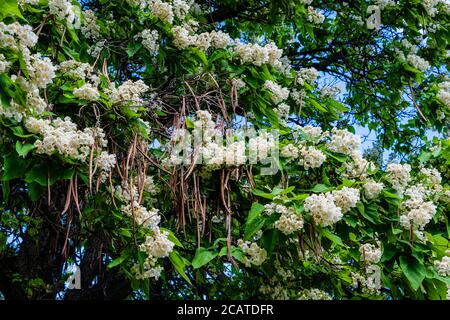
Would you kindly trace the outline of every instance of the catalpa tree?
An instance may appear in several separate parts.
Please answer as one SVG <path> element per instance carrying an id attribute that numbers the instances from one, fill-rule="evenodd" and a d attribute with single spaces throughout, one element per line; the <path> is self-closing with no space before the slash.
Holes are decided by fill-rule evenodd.
<path id="1" fill-rule="evenodd" d="M 450 141 L 448 137 L 450 113 L 450 80 L 449 75 L 450 5 L 448 0 L 357 0 L 353 1 L 303 0 L 254 1 L 250 0 L 17 0 L 0 1 L 0 296 L 7 299 L 447 299 L 450 295 L 450 185 Z"/>

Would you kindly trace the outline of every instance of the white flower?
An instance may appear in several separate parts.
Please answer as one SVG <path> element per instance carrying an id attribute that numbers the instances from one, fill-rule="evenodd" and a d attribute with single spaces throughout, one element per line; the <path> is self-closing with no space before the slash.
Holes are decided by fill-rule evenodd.
<path id="1" fill-rule="evenodd" d="M 11 64 L 8 60 L 7 62 L 6 59 L 4 55 L 2 54 L 0 54 L 0 74 L 3 73 L 7 72 L 7 71 Z"/>
<path id="2" fill-rule="evenodd" d="M 221 31 L 212 31 L 210 34 L 211 46 L 215 48 L 225 48 L 231 43 L 231 39 L 229 35 L 228 34 Z"/>
<path id="3" fill-rule="evenodd" d="M 298 158 L 299 154 L 299 149 L 295 146 L 292 144 L 288 144 L 282 148 L 280 153 L 282 157 L 289 158 Z"/>
<path id="4" fill-rule="evenodd" d="M 336 190 L 332 191 L 332 196 L 333 194 L 335 204 L 339 207 L 341 208 L 342 213 L 346 213 L 348 211 L 352 208 L 356 207 L 357 202 L 360 200 L 360 193 L 359 189 L 344 187 L 340 190 Z"/>
<path id="5" fill-rule="evenodd" d="M 438 260 L 435 261 L 434 264 L 438 272 L 438 274 L 444 277 L 450 276 L 450 257 L 448 256 L 444 256 L 440 261 Z"/>
<path id="6" fill-rule="evenodd" d="M 399 193 L 403 193 L 404 189 L 408 183 L 410 176 L 411 166 L 408 164 L 401 165 L 401 164 L 390 163 L 387 167 L 387 171 L 388 175 L 387 176 L 391 183 L 393 188 Z"/>
<path id="7" fill-rule="evenodd" d="M 380 194 L 384 187 L 383 183 L 379 183 L 372 180 L 369 180 L 364 186 L 365 195 L 367 199 L 373 199 L 377 197 Z"/>
<path id="8" fill-rule="evenodd" d="M 97 19 L 93 11 L 91 10 L 87 10 L 83 12 L 84 19 L 82 24 L 80 30 L 83 35 L 88 38 L 96 39 L 100 38 L 100 31 L 101 31 L 100 27 L 97 23 Z"/>
<path id="9" fill-rule="evenodd" d="M 283 212 L 279 219 L 275 222 L 274 226 L 285 234 L 288 235 L 303 228 L 303 219 L 300 215 L 296 214 L 294 210 L 292 209 L 291 209 L 287 211 L 289 212 Z"/>
<path id="10" fill-rule="evenodd" d="M 244 257 L 243 262 L 244 263 L 246 267 L 250 267 L 252 265 L 258 266 L 260 265 L 265 261 L 267 257 L 267 253 L 265 249 L 264 248 L 260 248 L 255 242 L 251 243 L 248 241 L 244 241 L 241 239 L 239 239 L 237 244 L 247 256 Z"/>
<path id="11" fill-rule="evenodd" d="M 330 193 L 326 193 L 324 194 L 313 194 L 306 198 L 304 204 L 305 212 L 310 212 L 315 222 L 320 225 L 325 227 L 337 223 L 342 217 L 342 213 L 341 208 L 337 207 L 334 201 L 334 196 Z"/>
<path id="12" fill-rule="evenodd" d="M 158 209 L 154 208 L 150 210 L 142 206 L 140 206 L 136 203 L 134 203 L 133 206 L 130 204 L 121 207 L 121 211 L 130 217 L 134 219 L 139 227 L 143 227 L 148 228 L 153 230 L 157 229 L 161 219 Z"/>
<path id="13" fill-rule="evenodd" d="M 324 22 L 325 18 L 325 17 L 323 14 L 316 10 L 311 6 L 310 5 L 307 9 L 308 13 L 307 20 L 315 24 L 320 24 Z"/>
<path id="14" fill-rule="evenodd" d="M 46 88 L 48 84 L 51 84 L 55 76 L 55 72 L 57 68 L 53 65 L 50 59 L 46 57 L 41 57 L 40 54 L 35 54 L 30 57 L 28 64 L 27 62 L 27 67 L 31 81 L 30 79 L 31 84 L 37 87 L 42 89 Z"/>
<path id="15" fill-rule="evenodd" d="M 96 163 L 99 169 L 106 173 L 110 172 L 111 170 L 115 165 L 117 160 L 115 154 L 110 154 L 106 151 L 102 151 L 100 155 L 96 158 Z"/>
<path id="16" fill-rule="evenodd" d="M 37 153 L 52 155 L 54 152 L 77 160 L 86 161 L 89 155 L 90 149 L 97 139 L 99 145 L 105 147 L 107 142 L 104 138 L 104 134 L 102 128 L 86 128 L 82 131 L 77 129 L 77 125 L 73 123 L 69 117 L 62 119 L 58 118 L 51 121 L 29 117 L 25 125 L 30 132 L 41 135 L 41 139 L 36 140 L 34 144 Z"/>
<path id="17" fill-rule="evenodd" d="M 361 254 L 361 261 L 363 261 L 367 264 L 370 264 L 377 263 L 381 260 L 382 252 L 380 248 L 372 244 L 368 243 L 367 243 L 360 246 L 359 251 Z"/>
<path id="18" fill-rule="evenodd" d="M 128 104 L 132 106 L 143 104 L 142 95 L 148 91 L 149 87 L 141 80 L 133 82 L 132 80 L 127 80 L 118 87 L 112 86 L 110 93 L 110 96 L 112 103 L 121 104 Z"/>
<path id="19" fill-rule="evenodd" d="M 139 249 L 154 258 L 159 258 L 166 257 L 173 251 L 174 243 L 169 240 L 168 237 L 169 233 L 165 231 L 160 232 L 162 231 L 158 228 L 154 228 L 152 236 L 147 236 L 145 241 L 143 244 L 139 245 Z"/>
<path id="20" fill-rule="evenodd" d="M 97 88 L 93 87 L 91 83 L 87 83 L 82 86 L 82 87 L 74 89 L 73 93 L 76 98 L 84 100 L 92 101 L 96 101 L 100 98 L 100 94 Z"/>
<path id="21" fill-rule="evenodd" d="M 353 154 L 356 150 L 357 152 L 361 146 L 361 140 L 359 135 L 356 135 L 344 129 L 339 129 L 333 128 L 332 130 L 333 136 L 332 134 L 331 140 L 328 145 L 330 150 L 332 151 L 349 155 Z"/>
<path id="22" fill-rule="evenodd" d="M 311 288 L 313 289 L 305 289 L 301 291 L 299 295 L 298 300 L 332 300 L 332 299 L 329 294 L 321 290 L 316 288 Z"/>
<path id="23" fill-rule="evenodd" d="M 315 147 L 310 146 L 308 147 L 304 147 L 300 148 L 299 152 L 300 154 L 300 158 L 299 163 L 305 167 L 305 169 L 313 168 L 317 168 L 321 166 L 326 159 L 326 155 L 321 151 L 315 148 Z"/>
<path id="24" fill-rule="evenodd" d="M 415 68 L 419 70 L 424 71 L 430 67 L 430 66 L 429 62 L 419 56 L 418 56 L 414 54 L 409 54 L 406 59 L 408 63 L 409 64 Z"/>
<path id="25" fill-rule="evenodd" d="M 141 36 L 143 40 L 142 41 L 143 46 L 153 55 L 155 55 L 159 49 L 159 33 L 155 30 L 149 30 L 147 29 L 142 31 Z"/>
<path id="26" fill-rule="evenodd" d="M 175 16 L 180 20 L 184 20 L 186 16 L 187 13 L 189 12 L 190 6 L 186 1 L 180 0 L 173 0 L 173 11 Z"/>
<path id="27" fill-rule="evenodd" d="M 48 0 L 50 14 L 54 15 L 59 20 L 65 20 L 69 26 L 77 28 L 79 27 L 79 19 L 75 11 L 80 9 L 71 4 L 71 1 L 67 0 Z"/>
<path id="28" fill-rule="evenodd" d="M 285 100 L 289 97 L 289 89 L 283 87 L 269 80 L 266 80 L 264 87 L 270 91 L 272 100 L 275 104 L 279 104 L 281 102 Z"/>
<path id="29" fill-rule="evenodd" d="M 450 81 L 446 81 L 439 84 L 439 90 L 437 96 L 437 97 L 446 107 L 450 109 Z"/>

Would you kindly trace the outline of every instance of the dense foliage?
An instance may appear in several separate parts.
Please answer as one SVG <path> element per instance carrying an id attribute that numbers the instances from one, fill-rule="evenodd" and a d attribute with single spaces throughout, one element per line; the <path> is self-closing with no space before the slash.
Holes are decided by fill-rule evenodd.
<path id="1" fill-rule="evenodd" d="M 450 299 L 450 141 L 448 137 L 450 118 L 450 79 L 449 75 L 450 5 L 449 0 L 357 0 L 353 1 L 291 0 L 265 1 L 239 0 L 203 1 L 183 0 L 1 0 L 0 5 L 0 296 L 11 299 Z M 81 273 L 81 288 L 67 287 L 66 281 L 77 265 Z M 377 139 L 363 154 L 361 127 Z"/>

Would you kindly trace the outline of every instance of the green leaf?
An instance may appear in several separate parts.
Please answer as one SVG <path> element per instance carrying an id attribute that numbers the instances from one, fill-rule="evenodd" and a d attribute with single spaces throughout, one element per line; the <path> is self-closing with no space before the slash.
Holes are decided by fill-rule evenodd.
<path id="1" fill-rule="evenodd" d="M 33 135 L 34 134 L 29 134 L 25 133 L 24 129 L 20 126 L 16 126 L 18 127 L 12 127 L 10 128 L 13 132 L 14 135 L 19 137 L 24 138 L 32 137 Z"/>
<path id="2" fill-rule="evenodd" d="M 33 182 L 28 184 L 28 193 L 32 201 L 38 201 L 41 197 L 43 193 L 43 192 L 47 189 L 38 183 Z"/>
<path id="3" fill-rule="evenodd" d="M 39 164 L 35 164 L 31 169 L 31 170 L 26 173 L 26 176 L 25 181 L 28 183 L 37 183 L 42 186 L 47 186 L 48 184 L 48 173 L 47 168 L 45 165 Z"/>
<path id="4" fill-rule="evenodd" d="M 128 255 L 127 255 L 124 254 L 110 262 L 107 266 L 108 270 L 109 269 L 113 268 L 123 263 L 126 259 Z"/>
<path id="5" fill-rule="evenodd" d="M 188 261 L 182 257 L 181 256 L 177 251 L 173 251 L 169 254 L 169 258 L 176 270 L 180 275 L 183 279 L 184 279 L 190 284 L 192 284 L 190 280 L 185 271 L 185 267 L 188 265 Z"/>
<path id="6" fill-rule="evenodd" d="M 242 262 L 243 259 L 245 255 L 241 249 L 237 247 L 233 246 L 231 246 L 231 253 L 232 257 L 236 258 L 238 261 Z M 228 253 L 228 248 L 226 247 L 222 247 L 222 248 L 220 251 L 218 256 L 221 257 L 226 256 Z"/>
<path id="7" fill-rule="evenodd" d="M 24 158 L 25 158 L 28 153 L 36 147 L 32 144 L 23 144 L 19 141 L 17 141 L 16 144 L 16 150 L 19 155 L 20 156 Z"/>
<path id="8" fill-rule="evenodd" d="M 426 270 L 422 263 L 413 257 L 400 256 L 400 266 L 404 274 L 409 281 L 412 289 L 416 292 L 420 286 L 426 275 Z"/>
<path id="9" fill-rule="evenodd" d="M 264 249 L 266 250 L 268 255 L 271 255 L 275 247 L 279 241 L 280 235 L 280 233 L 278 229 L 270 229 L 265 231 L 261 239 L 263 244 Z"/>
<path id="10" fill-rule="evenodd" d="M 0 3 L 0 21 L 4 19 L 5 17 L 10 16 L 17 16 L 24 19 L 18 6 L 18 2 L 15 0 L 1 0 Z"/>
<path id="11" fill-rule="evenodd" d="M 248 215 L 246 223 L 247 224 L 249 223 L 257 217 L 263 212 L 265 208 L 262 204 L 256 202 L 254 203 L 253 203 Z"/>
<path id="12" fill-rule="evenodd" d="M 264 226 L 265 220 L 260 217 L 257 217 L 251 221 L 250 222 L 245 224 L 244 235 L 244 240 L 248 240 L 257 232 Z"/>
<path id="13" fill-rule="evenodd" d="M 324 228 L 325 229 L 321 229 L 320 232 L 322 235 L 332 241 L 335 245 L 344 246 L 344 243 L 343 243 L 341 238 L 338 236 L 330 232 L 328 229 Z"/>
<path id="14" fill-rule="evenodd" d="M 25 174 L 27 165 L 27 162 L 22 158 L 15 152 L 14 152 L 7 155 L 5 156 L 4 161 L 4 171 L 3 180 L 6 181 L 14 179 L 21 177 Z"/>
<path id="15" fill-rule="evenodd" d="M 142 48 L 142 44 L 140 43 L 129 43 L 128 46 L 127 51 L 128 57 L 132 57 Z"/>
<path id="16" fill-rule="evenodd" d="M 318 184 L 314 186 L 311 190 L 313 192 L 317 193 L 321 193 L 329 191 L 333 189 L 332 187 L 327 186 L 323 184 Z"/>
<path id="17" fill-rule="evenodd" d="M 0 253 L 3 252 L 6 247 L 7 239 L 7 237 L 5 233 L 0 232 Z"/>
<path id="18" fill-rule="evenodd" d="M 168 240 L 169 240 L 175 244 L 175 245 L 179 247 L 184 248 L 180 241 L 178 239 L 172 231 L 168 229 L 165 228 L 161 228 L 159 229 L 168 233 Z"/>
<path id="19" fill-rule="evenodd" d="M 205 265 L 212 260 L 217 257 L 218 253 L 216 253 L 209 251 L 205 248 L 201 247 L 196 250 L 196 252 L 194 258 L 192 262 L 193 269 L 197 269 Z"/>

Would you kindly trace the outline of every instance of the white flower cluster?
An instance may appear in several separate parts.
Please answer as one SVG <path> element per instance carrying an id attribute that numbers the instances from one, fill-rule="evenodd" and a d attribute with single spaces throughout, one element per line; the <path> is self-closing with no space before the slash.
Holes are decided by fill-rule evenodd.
<path id="1" fill-rule="evenodd" d="M 22 26 L 17 22 L 7 25 L 0 21 L 0 48 L 7 48 L 14 51 L 20 51 L 24 61 L 28 74 L 28 79 L 20 75 L 11 75 L 11 80 L 15 82 L 21 89 L 27 93 L 26 104 L 22 105 L 13 100 L 8 108 L 0 105 L 0 114 L 8 118 L 18 121 L 22 121 L 23 117 L 31 114 L 38 115 L 44 112 L 48 107 L 46 101 L 40 97 L 39 89 L 45 89 L 48 84 L 52 83 L 55 73 L 55 68 L 48 57 L 43 57 L 39 54 L 31 54 L 30 49 L 37 43 L 38 39 L 37 35 L 32 31 L 32 27 L 28 25 Z M 10 62 L 4 61 L 4 56 L 0 54 L 0 72 L 7 72 L 10 66 Z"/>
<path id="2" fill-rule="evenodd" d="M 297 81 L 300 85 L 304 85 L 305 81 L 306 82 L 311 85 L 315 83 L 319 75 L 318 70 L 313 67 L 309 67 L 311 68 L 301 68 L 297 73 Z"/>
<path id="3" fill-rule="evenodd" d="M 351 273 L 352 283 L 352 287 L 356 289 L 361 286 L 363 294 L 378 295 L 380 294 L 381 286 L 381 268 L 376 265 L 369 265 L 365 270 L 365 277 L 359 273 Z"/>
<path id="4" fill-rule="evenodd" d="M 437 96 L 437 97 L 450 111 L 450 81 L 445 81 L 439 84 L 439 90 Z"/>
<path id="5" fill-rule="evenodd" d="M 299 127 L 295 130 L 298 130 L 305 134 L 307 140 L 312 142 L 315 144 L 319 143 L 322 139 L 328 136 L 328 132 L 323 132 L 321 127 L 318 127 L 310 125 L 305 125 L 307 126 Z"/>
<path id="6" fill-rule="evenodd" d="M 361 140 L 359 135 L 356 135 L 344 129 L 333 128 L 332 131 L 333 135 L 331 136 L 331 140 L 328 145 L 329 150 L 335 152 L 342 153 L 348 155 L 352 155 L 355 151 L 359 151 L 361 144 Z"/>
<path id="7" fill-rule="evenodd" d="M 396 1 L 394 0 L 377 0 L 375 1 L 375 5 L 376 5 L 382 10 L 389 6 L 396 6 Z"/>
<path id="8" fill-rule="evenodd" d="M 24 55 L 29 55 L 29 48 L 34 47 L 38 40 L 38 36 L 32 31 L 32 27 L 28 25 L 22 25 L 17 22 L 7 25 L 0 21 L 0 47 L 4 47 L 9 48 L 15 51 L 24 51 Z"/>
<path id="9" fill-rule="evenodd" d="M 450 257 L 448 256 L 444 256 L 441 260 L 437 260 L 434 262 L 434 266 L 435 266 L 438 272 L 438 274 L 444 277 L 446 277 L 450 276 Z"/>
<path id="10" fill-rule="evenodd" d="M 130 204 L 121 207 L 121 211 L 130 217 L 134 219 L 139 227 L 149 228 L 153 230 L 158 227 L 161 219 L 158 208 L 153 208 L 149 210 L 143 206 L 141 206 L 135 202 L 133 206 Z"/>
<path id="11" fill-rule="evenodd" d="M 10 62 L 6 60 L 5 56 L 2 54 L 0 54 L 0 74 L 3 73 L 7 72 L 9 67 L 10 67 L 11 63 Z"/>
<path id="12" fill-rule="evenodd" d="M 325 193 L 321 194 L 313 194 L 309 196 L 305 199 L 304 205 L 305 211 L 311 213 L 315 223 L 324 227 L 334 224 L 339 221 L 342 217 L 342 212 L 340 207 L 336 206 L 332 193 Z"/>
<path id="13" fill-rule="evenodd" d="M 54 75 L 54 69 L 48 58 L 41 58 L 40 54 L 31 55 L 28 45 L 33 45 L 34 42 L 24 39 L 15 41 L 13 34 L 17 37 L 24 33 L 29 34 L 30 40 L 32 37 L 29 28 L 25 27 L 16 24 L 6 26 L 6 33 L 0 34 L 0 38 L 6 35 L 6 40 L 11 39 L 14 43 L 14 47 L 21 51 L 27 68 L 29 73 L 29 81 L 23 76 L 11 75 L 11 80 L 25 92 L 27 93 L 26 98 L 26 102 L 23 106 L 12 99 L 9 107 L 5 108 L 0 104 L 0 114 L 8 118 L 20 121 L 27 115 L 39 115 L 49 108 L 47 103 L 40 95 L 39 88 L 45 88 L 48 83 L 52 82 Z M 6 61 L 2 63 L 0 58 L 0 67 L 4 65 L 5 73 L 10 64 Z M 0 42 L 0 49 L 2 45 Z M 2 27 L 1 22 L 0 27 Z"/>
<path id="14" fill-rule="evenodd" d="M 346 187 L 344 187 L 340 190 L 333 190 L 332 193 L 334 200 L 335 204 L 340 208 L 342 213 L 346 213 L 347 212 L 352 208 L 356 207 L 357 202 L 360 200 L 360 193 L 359 189 Z"/>
<path id="15" fill-rule="evenodd" d="M 415 68 L 421 71 L 424 71 L 430 67 L 430 65 L 428 61 L 417 55 L 412 53 L 411 53 L 407 55 L 406 60 L 408 63 L 409 64 Z"/>
<path id="16" fill-rule="evenodd" d="M 237 243 L 238 245 L 246 255 L 243 259 L 243 262 L 246 267 L 250 267 L 252 265 L 256 266 L 260 266 L 265 261 L 267 257 L 267 253 L 265 249 L 264 248 L 260 248 L 255 242 L 250 243 L 249 241 L 244 241 L 240 238 Z"/>
<path id="17" fill-rule="evenodd" d="M 249 139 L 248 147 L 249 151 L 249 159 L 251 163 L 255 163 L 257 160 L 262 162 L 268 159 L 273 152 L 276 145 L 275 140 L 273 136 L 270 132 L 260 132 L 257 137 L 253 137 Z"/>
<path id="18" fill-rule="evenodd" d="M 354 151 L 351 155 L 352 161 L 344 163 L 345 171 L 343 174 L 343 177 L 352 179 L 356 179 L 365 180 L 367 177 L 368 170 L 373 168 L 374 164 L 371 162 L 363 158 L 362 154 L 358 151 Z"/>
<path id="19" fill-rule="evenodd" d="M 27 4 L 34 6 L 34 5 L 38 5 L 40 0 L 18 0 L 18 4 L 21 6 L 23 6 Z"/>
<path id="20" fill-rule="evenodd" d="M 57 19 L 63 21 L 65 20 L 70 27 L 79 28 L 80 21 L 79 20 L 79 15 L 77 15 L 77 11 L 80 11 L 78 7 L 72 5 L 71 1 L 67 0 L 48 0 L 50 14 L 54 15 Z"/>
<path id="21" fill-rule="evenodd" d="M 93 10 L 87 10 L 83 12 L 84 19 L 80 28 L 81 33 L 87 38 L 95 39 L 99 39 L 100 37 L 100 31 L 101 31 L 100 27 L 97 23 L 97 19 Z"/>
<path id="22" fill-rule="evenodd" d="M 99 99 L 100 95 L 98 89 L 91 84 L 87 83 L 85 84 L 79 88 L 74 89 L 73 93 L 76 98 L 83 100 L 92 101 L 96 101 Z"/>
<path id="23" fill-rule="evenodd" d="M 283 205 L 274 203 L 270 203 L 265 206 L 264 214 L 270 215 L 274 213 L 281 213 L 280 219 L 275 222 L 275 227 L 281 231 L 285 234 L 288 235 L 303 228 L 303 220 L 302 216 L 297 214 L 293 208 L 289 208 Z"/>
<path id="24" fill-rule="evenodd" d="M 380 194 L 384 187 L 383 183 L 376 182 L 373 180 L 368 180 L 364 185 L 364 193 L 366 198 L 370 200 L 375 198 Z"/>
<path id="25" fill-rule="evenodd" d="M 403 202 L 402 207 L 407 213 L 400 216 L 400 224 L 403 228 L 408 229 L 412 227 L 421 230 L 431 221 L 436 212 L 436 206 L 430 201 L 424 201 L 427 194 L 427 190 L 421 185 L 416 185 L 409 188 L 405 191 L 405 195 L 409 198 Z"/>
<path id="26" fill-rule="evenodd" d="M 158 0 L 151 0 L 153 1 L 149 1 L 149 7 L 153 16 L 163 21 L 165 21 L 171 24 L 173 23 L 174 19 L 174 14 L 172 5 L 168 3 Z"/>
<path id="27" fill-rule="evenodd" d="M 86 161 L 90 152 L 90 148 L 94 145 L 97 139 L 99 147 L 106 147 L 107 143 L 104 137 L 104 131 L 100 128 L 86 128 L 82 131 L 77 129 L 76 123 L 75 125 L 68 116 L 63 119 L 58 118 L 53 120 L 41 119 L 31 117 L 26 120 L 26 127 L 30 132 L 41 135 L 42 139 L 36 140 L 34 144 L 36 148 L 37 153 L 52 155 L 56 152 L 60 154 L 77 160 Z"/>
<path id="28" fill-rule="evenodd" d="M 255 130 L 254 135 L 244 135 L 249 136 L 248 145 L 248 157 L 246 154 L 246 146 L 245 139 L 241 139 L 240 132 L 237 132 L 235 138 L 233 130 L 228 130 L 225 137 L 220 129 L 216 128 L 216 125 L 209 111 L 197 110 L 193 133 L 195 138 L 193 140 L 191 134 L 188 130 L 182 129 L 178 129 L 174 130 L 171 136 L 170 156 L 169 160 L 172 165 L 191 164 L 193 160 L 197 164 L 204 164 L 211 170 L 217 169 L 223 165 L 232 166 L 239 166 L 245 164 L 247 160 L 252 163 L 267 159 L 275 146 L 274 137 L 270 134 L 266 132 L 261 132 L 258 136 Z M 196 144 L 194 147 L 192 143 Z"/>
<path id="29" fill-rule="evenodd" d="M 341 91 L 342 91 L 342 88 L 339 86 L 331 86 L 327 85 L 320 89 L 320 92 L 321 96 L 325 98 L 336 99 Z"/>
<path id="30" fill-rule="evenodd" d="M 116 104 L 127 105 L 131 107 L 135 107 L 144 104 L 142 97 L 150 88 L 141 80 L 136 81 L 128 80 L 117 87 L 112 83 L 111 84 L 109 92 L 109 96 L 112 103 Z"/>
<path id="31" fill-rule="evenodd" d="M 421 168 L 420 172 L 425 178 L 427 185 L 434 189 L 436 191 L 442 191 L 442 184 L 441 186 L 442 178 L 441 174 L 437 169 L 433 168 Z"/>
<path id="32" fill-rule="evenodd" d="M 312 289 L 306 289 L 302 290 L 299 294 L 298 300 L 332 300 L 331 296 L 327 293 L 319 289 L 315 288 L 310 288 Z"/>
<path id="33" fill-rule="evenodd" d="M 176 47 L 180 49 L 184 49 L 191 46 L 196 47 L 203 50 L 206 50 L 211 47 L 219 49 L 225 48 L 231 43 L 231 39 L 228 34 L 221 31 L 204 32 L 200 34 L 191 33 L 188 26 L 187 25 L 183 26 L 176 26 L 172 28 L 173 35 L 174 39 L 173 42 Z"/>
<path id="34" fill-rule="evenodd" d="M 390 163 L 387 167 L 387 171 L 388 175 L 387 176 L 392 185 L 392 186 L 398 193 L 402 194 L 410 179 L 411 166 L 408 164 L 403 164 L 405 165 L 400 164 Z"/>
<path id="35" fill-rule="evenodd" d="M 74 60 L 68 60 L 61 62 L 58 67 L 58 71 L 64 76 L 84 80 L 88 79 L 92 81 L 98 81 L 94 74 L 94 70 L 92 66 L 88 63 L 84 63 Z"/>
<path id="36" fill-rule="evenodd" d="M 282 56 L 283 51 L 277 47 L 274 43 L 270 43 L 264 46 L 260 46 L 259 44 L 246 44 L 242 43 L 238 40 L 235 40 L 234 52 L 240 59 L 242 63 L 250 63 L 257 66 L 260 66 L 264 64 L 268 64 L 274 66 L 275 68 L 279 68 L 284 64 L 280 60 Z"/>
<path id="37" fill-rule="evenodd" d="M 98 156 L 96 159 L 96 164 L 98 168 L 99 169 L 103 172 L 105 173 L 109 173 L 114 166 L 115 166 L 117 161 L 116 156 L 115 154 L 110 154 L 106 151 L 102 151 Z"/>
<path id="38" fill-rule="evenodd" d="M 272 100 L 275 104 L 278 104 L 285 100 L 289 97 L 289 89 L 285 88 L 270 80 L 266 80 L 264 86 L 267 89 L 271 92 L 271 96 Z"/>
<path id="39" fill-rule="evenodd" d="M 325 16 L 320 12 L 311 6 L 310 5 L 307 9 L 307 20 L 312 23 L 317 24 L 321 24 L 324 22 L 325 18 Z"/>
<path id="40" fill-rule="evenodd" d="M 288 235 L 296 231 L 298 231 L 302 229 L 304 224 L 303 219 L 300 215 L 296 214 L 294 210 L 291 210 L 287 213 L 283 213 L 280 217 L 275 223 L 274 225 L 275 227 L 286 235 Z"/>
<path id="41" fill-rule="evenodd" d="M 56 67 L 52 63 L 50 59 L 46 57 L 43 57 L 39 54 L 35 54 L 31 56 L 29 61 L 26 61 L 27 65 L 28 72 L 31 79 L 31 85 L 35 85 L 37 88 L 44 89 L 48 84 L 52 83 L 53 79 L 55 76 Z"/>
<path id="42" fill-rule="evenodd" d="M 364 261 L 365 264 L 375 264 L 379 262 L 380 260 L 382 255 L 382 251 L 380 247 L 379 248 L 380 243 L 378 243 L 378 246 L 368 243 L 364 243 L 366 244 L 361 245 L 359 249 L 359 251 L 361 254 L 361 261 Z"/>
<path id="43" fill-rule="evenodd" d="M 323 152 L 312 146 L 308 146 L 304 147 L 301 147 L 299 150 L 300 157 L 299 164 L 305 167 L 305 169 L 313 168 L 317 168 L 321 166 L 326 159 L 326 155 Z"/>
<path id="44" fill-rule="evenodd" d="M 152 55 L 156 55 L 159 49 L 159 33 L 155 30 L 149 30 L 147 29 L 142 31 L 141 35 L 142 39 L 142 44 Z"/>
<path id="45" fill-rule="evenodd" d="M 273 300 L 289 300 L 288 290 L 287 290 L 285 286 L 276 281 L 276 278 L 274 278 L 269 280 L 269 283 L 264 284 L 260 287 L 259 291 L 264 295 L 270 299 Z"/>
<path id="46" fill-rule="evenodd" d="M 145 243 L 139 245 L 139 250 L 146 253 L 147 257 L 146 261 L 147 265 L 146 271 L 150 271 L 144 276 L 157 278 L 160 274 L 160 267 L 156 266 L 157 259 L 161 258 L 166 257 L 172 252 L 174 247 L 174 243 L 168 239 L 169 233 L 165 231 L 162 231 L 158 228 L 154 228 L 152 231 L 152 235 L 146 237 Z"/>
<path id="47" fill-rule="evenodd" d="M 290 144 L 287 145 L 282 147 L 280 151 L 281 156 L 287 158 L 291 158 L 293 159 L 298 158 L 299 154 L 299 149 L 294 145 L 290 143 Z"/>
<path id="48" fill-rule="evenodd" d="M 290 107 L 288 104 L 284 103 L 280 103 L 274 110 L 275 113 L 277 114 L 280 124 L 287 126 L 287 121 L 289 117 Z"/>
<path id="49" fill-rule="evenodd" d="M 441 4 L 442 3 L 444 11 L 444 12 L 448 13 L 449 9 L 448 7 L 450 4 L 448 1 L 449 0 L 423 0 L 422 3 L 422 4 L 430 17 L 434 17 L 439 11 L 439 4 Z"/>

